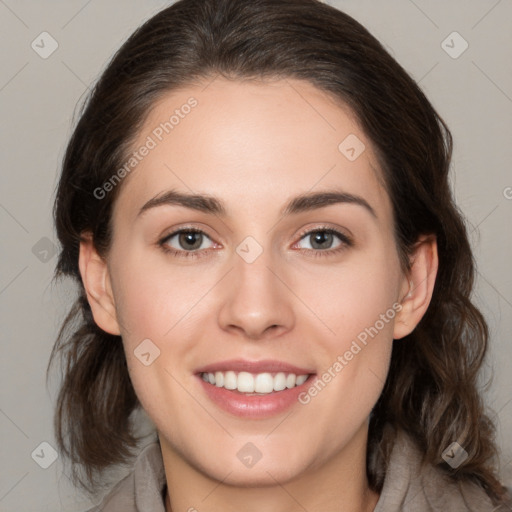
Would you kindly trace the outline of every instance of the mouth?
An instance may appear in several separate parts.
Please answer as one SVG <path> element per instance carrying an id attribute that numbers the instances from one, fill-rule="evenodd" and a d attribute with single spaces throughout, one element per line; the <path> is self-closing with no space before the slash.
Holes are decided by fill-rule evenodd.
<path id="1" fill-rule="evenodd" d="M 232 371 L 219 371 L 215 372 L 201 372 L 200 375 L 203 381 L 220 388 L 245 394 L 249 396 L 256 395 L 262 396 L 282 391 L 287 389 L 291 389 L 304 384 L 311 374 L 300 374 L 280 372 L 266 372 L 254 374 L 249 372 L 243 371 L 238 372 Z"/>
<path id="2" fill-rule="evenodd" d="M 297 404 L 299 395 L 312 381 L 316 374 L 313 370 L 299 367 L 278 361 L 266 361 L 254 362 L 242 360 L 231 360 L 201 368 L 195 373 L 202 389 L 208 399 L 223 410 L 235 416 L 255 419 L 270 417 L 282 412 Z"/>

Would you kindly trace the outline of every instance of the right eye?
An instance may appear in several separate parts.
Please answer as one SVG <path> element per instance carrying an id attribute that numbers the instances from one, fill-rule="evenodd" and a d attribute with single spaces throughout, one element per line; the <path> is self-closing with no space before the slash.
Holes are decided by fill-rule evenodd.
<path id="1" fill-rule="evenodd" d="M 206 249 L 203 246 L 203 242 L 205 242 L 205 238 L 212 240 L 202 231 L 195 228 L 188 228 L 184 229 L 181 229 L 167 235 L 158 242 L 164 251 L 178 257 L 198 257 L 197 251 Z"/>

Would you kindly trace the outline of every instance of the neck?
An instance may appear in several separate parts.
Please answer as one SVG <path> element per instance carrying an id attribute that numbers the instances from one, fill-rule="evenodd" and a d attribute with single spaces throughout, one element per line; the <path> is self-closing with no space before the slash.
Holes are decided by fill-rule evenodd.
<path id="1" fill-rule="evenodd" d="M 356 434 L 348 446 L 321 464 L 315 463 L 306 471 L 288 480 L 272 478 L 270 483 L 256 486 L 238 485 L 228 482 L 230 471 L 225 477 L 217 480 L 208 476 L 206 472 L 188 463 L 181 455 L 174 451 L 160 434 L 160 440 L 167 481 L 166 512 L 190 511 L 192 512 L 207 508 L 211 512 L 229 512 L 243 509 L 248 512 L 289 512 L 296 511 L 298 507 L 309 512 L 318 512 L 328 510 L 336 510 L 342 512 L 372 512 L 380 496 L 369 488 L 366 472 L 366 443 L 367 429 Z"/>
<path id="2" fill-rule="evenodd" d="M 338 510 L 345 512 L 346 511 L 373 512 L 377 504 L 379 498 L 379 494 L 373 491 L 368 488 L 368 490 L 362 498 L 360 504 L 355 508 L 348 504 L 340 504 Z M 165 512 L 175 512 L 172 507 L 169 493 L 167 488 L 165 496 Z M 186 510 L 189 512 L 198 512 L 196 508 L 190 507 Z M 295 503 L 300 503 L 292 496 L 290 496 L 290 502 L 295 500 Z M 275 510 L 274 505 L 273 505 L 268 509 L 259 509 L 262 510 Z M 301 509 L 310 511 L 310 509 L 301 505 Z M 293 511 L 293 505 L 288 509 Z M 225 511 L 230 509 L 224 508 Z M 178 507 L 176 510 L 180 510 Z"/>

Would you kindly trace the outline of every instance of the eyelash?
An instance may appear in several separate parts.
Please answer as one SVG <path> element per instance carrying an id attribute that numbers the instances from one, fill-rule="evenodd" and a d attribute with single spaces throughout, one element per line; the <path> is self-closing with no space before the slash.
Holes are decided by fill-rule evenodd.
<path id="1" fill-rule="evenodd" d="M 313 257 L 324 257 L 336 254 L 354 245 L 352 238 L 332 228 L 326 226 L 322 226 L 301 233 L 299 241 L 308 236 L 319 232 L 323 233 L 332 234 L 338 237 L 341 241 L 341 245 L 335 249 L 320 250 L 308 249 L 299 249 L 300 252 L 313 252 Z M 175 236 L 184 233 L 199 233 L 211 238 L 203 231 L 192 227 L 190 228 L 182 228 L 167 235 L 158 241 L 158 244 L 165 253 L 176 257 L 193 258 L 203 257 L 199 255 L 199 250 L 190 251 L 178 250 L 170 248 L 167 244 L 168 241 Z"/>

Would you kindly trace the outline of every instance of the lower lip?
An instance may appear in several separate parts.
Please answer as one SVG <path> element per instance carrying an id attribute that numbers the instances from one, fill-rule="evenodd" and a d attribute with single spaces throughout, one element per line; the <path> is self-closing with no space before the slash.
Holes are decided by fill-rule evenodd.
<path id="1" fill-rule="evenodd" d="M 304 383 L 296 387 L 263 395 L 249 395 L 235 391 L 230 390 L 207 383 L 199 375 L 198 378 L 202 387 L 209 398 L 217 405 L 225 411 L 236 416 L 245 418 L 260 419 L 267 418 L 283 412 L 290 408 L 293 404 L 297 404 L 299 394 L 309 387 L 314 376 L 310 376 Z"/>

